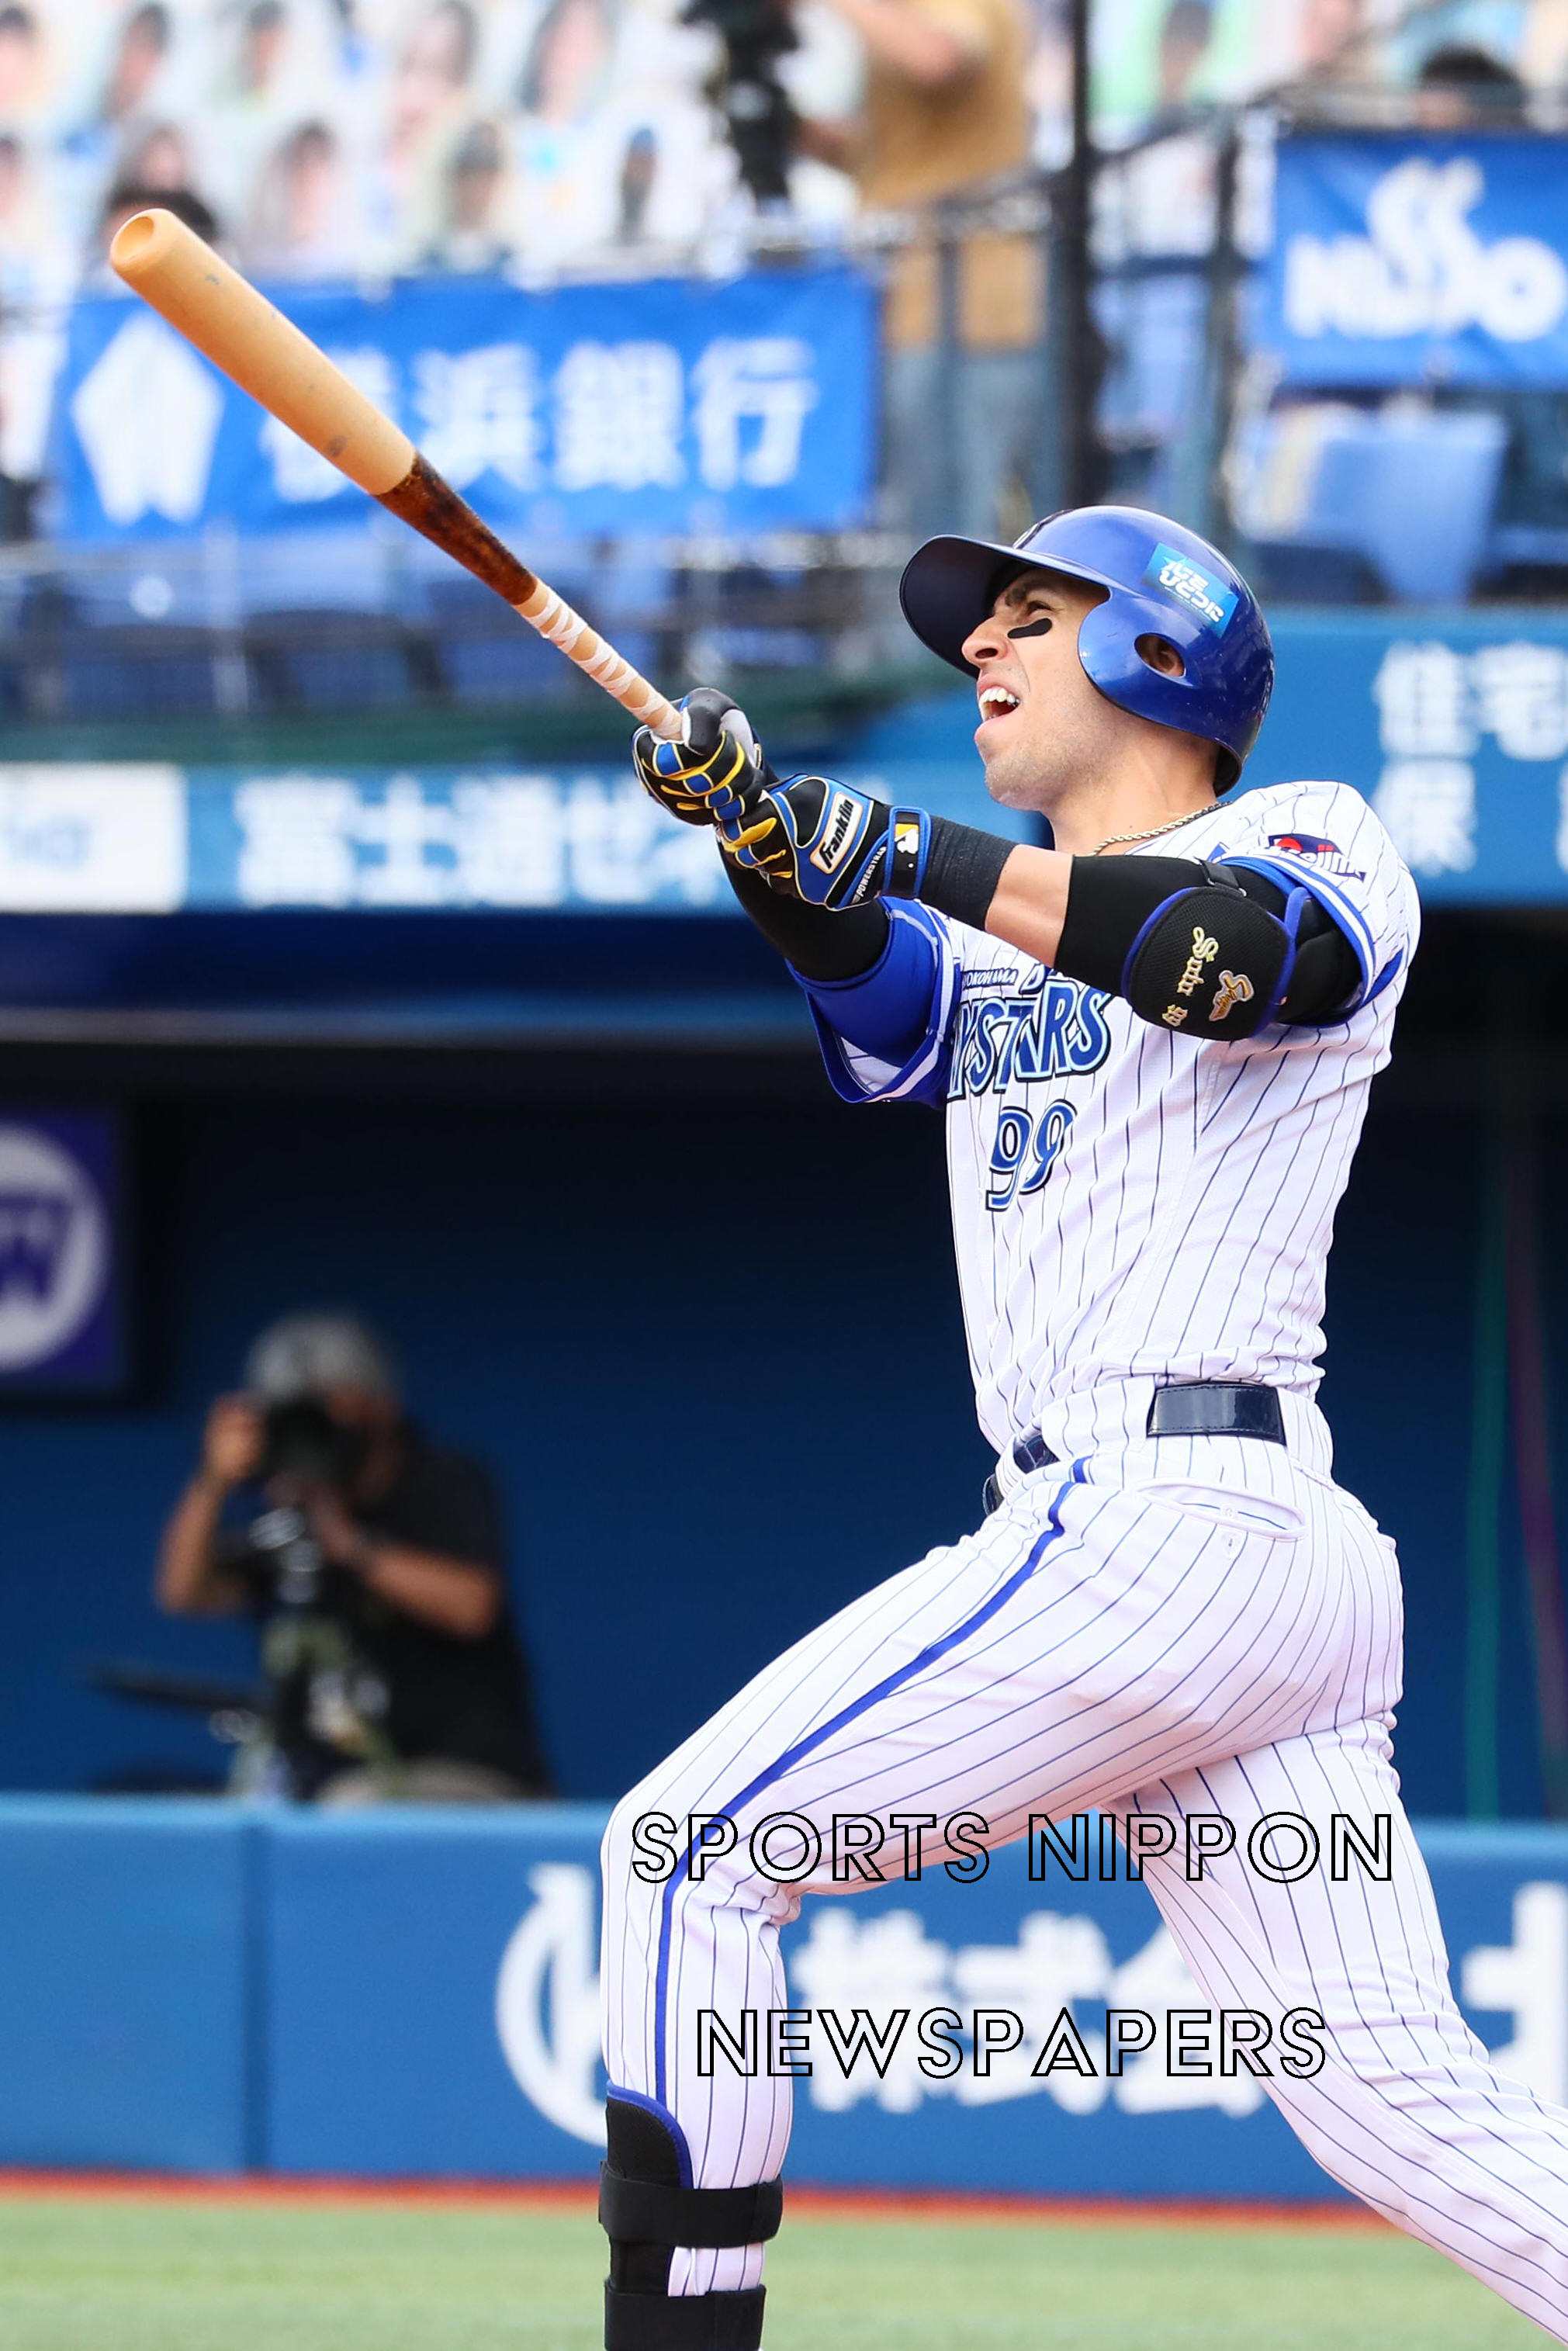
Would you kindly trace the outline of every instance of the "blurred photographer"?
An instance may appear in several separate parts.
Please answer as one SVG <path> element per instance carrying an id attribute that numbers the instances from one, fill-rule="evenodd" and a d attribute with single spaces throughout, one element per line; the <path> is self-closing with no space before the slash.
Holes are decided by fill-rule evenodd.
<path id="1" fill-rule="evenodd" d="M 176 1614 L 252 1613 L 262 1622 L 267 1708 L 258 1740 L 242 1757 L 235 1787 L 344 1805 L 389 1801 L 498 1802 L 549 1792 L 522 1652 L 508 1611 L 499 1503 L 489 1474 L 476 1462 L 434 1447 L 403 1414 L 391 1362 L 374 1335 L 349 1316 L 296 1313 L 264 1332 L 246 1360 L 245 1393 L 218 1398 L 208 1415 L 201 1464 L 167 1522 L 154 1586 L 160 1605 Z"/>
<path id="2" fill-rule="evenodd" d="M 861 114 L 848 122 L 801 121 L 800 151 L 853 175 L 862 212 L 905 214 L 921 234 L 894 259 L 884 314 L 884 471 L 889 522 L 922 537 L 950 528 L 988 538 L 1011 536 L 1038 504 L 1030 481 L 1041 424 L 1043 284 L 1039 238 L 999 227 L 967 225 L 956 243 L 956 448 L 946 448 L 932 422 L 943 413 L 938 248 L 944 204 L 977 204 L 1029 172 L 1031 129 L 1028 89 L 1032 22 L 1024 0 L 829 0 L 863 42 L 867 74 Z"/>

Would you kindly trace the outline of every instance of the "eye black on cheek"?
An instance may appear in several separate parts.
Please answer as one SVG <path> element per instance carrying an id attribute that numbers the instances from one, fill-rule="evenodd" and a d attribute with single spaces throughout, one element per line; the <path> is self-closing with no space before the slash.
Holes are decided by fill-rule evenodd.
<path id="1" fill-rule="evenodd" d="M 1009 630 L 1006 632 L 1010 640 L 1044 635 L 1053 625 L 1051 616 L 1041 616 L 1030 622 Z"/>

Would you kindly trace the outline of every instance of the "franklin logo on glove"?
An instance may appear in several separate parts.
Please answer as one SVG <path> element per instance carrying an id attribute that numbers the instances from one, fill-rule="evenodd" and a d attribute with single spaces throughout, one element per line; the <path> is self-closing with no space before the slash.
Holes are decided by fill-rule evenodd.
<path id="1" fill-rule="evenodd" d="M 854 841 L 857 819 L 862 814 L 864 802 L 846 791 L 839 791 L 831 799 L 822 826 L 822 837 L 810 852 L 811 862 L 823 872 L 831 874 Z"/>

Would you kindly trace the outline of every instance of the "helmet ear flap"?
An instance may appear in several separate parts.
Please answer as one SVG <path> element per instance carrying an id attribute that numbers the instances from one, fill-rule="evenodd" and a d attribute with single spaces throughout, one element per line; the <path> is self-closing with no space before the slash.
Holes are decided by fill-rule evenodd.
<path id="1" fill-rule="evenodd" d="M 1078 644 L 1081 663 L 1091 682 L 1113 703 L 1155 723 L 1184 730 L 1204 731 L 1194 707 L 1194 630 L 1179 613 L 1156 611 L 1150 603 L 1122 590 L 1114 589 L 1085 616 L 1080 626 Z M 1139 639 L 1154 636 L 1173 646 L 1183 664 L 1179 674 L 1155 668 L 1139 652 Z"/>
<path id="2" fill-rule="evenodd" d="M 1225 718 L 1216 708 L 1212 678 L 1212 646 L 1203 622 L 1122 587 L 1113 589 L 1107 598 L 1085 615 L 1079 631 L 1078 650 L 1082 668 L 1098 691 L 1116 705 L 1150 721 L 1212 742 L 1217 748 L 1216 791 L 1228 791 L 1239 776 L 1241 759 L 1237 747 L 1228 742 Z M 1183 664 L 1180 675 L 1153 666 L 1139 651 L 1139 640 L 1154 638 L 1174 647 Z"/>

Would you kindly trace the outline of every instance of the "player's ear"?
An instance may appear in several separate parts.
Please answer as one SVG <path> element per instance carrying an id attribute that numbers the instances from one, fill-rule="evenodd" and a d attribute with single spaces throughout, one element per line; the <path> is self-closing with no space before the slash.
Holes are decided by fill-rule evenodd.
<path id="1" fill-rule="evenodd" d="M 1139 635 L 1134 642 L 1136 652 L 1146 665 L 1160 674 L 1181 678 L 1186 673 L 1186 662 L 1178 648 L 1166 638 L 1152 632 Z"/>

